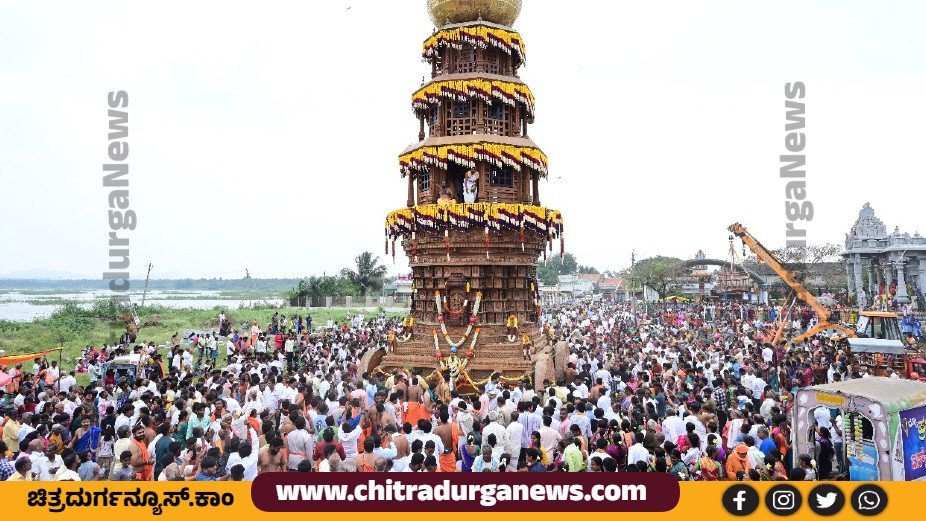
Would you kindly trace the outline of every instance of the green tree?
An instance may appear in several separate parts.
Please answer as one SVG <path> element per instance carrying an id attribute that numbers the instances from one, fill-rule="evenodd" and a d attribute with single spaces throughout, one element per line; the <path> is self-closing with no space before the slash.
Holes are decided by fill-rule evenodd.
<path id="1" fill-rule="evenodd" d="M 679 281 L 678 279 L 680 259 L 661 256 L 651 257 L 637 262 L 633 268 L 632 273 L 633 279 L 640 284 L 647 286 L 658 294 L 660 298 L 664 298 L 669 295 L 670 290 L 677 286 Z"/>
<path id="2" fill-rule="evenodd" d="M 288 292 L 287 297 L 292 306 L 320 305 L 320 301 L 325 297 L 357 296 L 361 294 L 360 289 L 344 276 L 313 276 L 307 279 L 300 280 L 298 284 Z"/>
<path id="3" fill-rule="evenodd" d="M 589 266 L 580 266 L 572 253 L 566 253 L 563 257 L 555 255 L 544 261 L 541 261 L 538 265 L 537 277 L 540 282 L 546 285 L 557 285 L 559 275 L 571 275 L 579 273 L 598 274 L 598 270 Z"/>
<path id="4" fill-rule="evenodd" d="M 578 268 L 578 273 L 581 274 L 599 274 L 600 272 L 596 268 L 589 266 L 579 265 Z"/>
<path id="5" fill-rule="evenodd" d="M 383 265 L 379 264 L 379 259 L 372 253 L 367 251 L 362 253 L 355 258 L 356 270 L 345 268 L 341 271 L 341 275 L 360 290 L 361 295 L 365 295 L 372 290 L 377 291 L 382 288 L 384 279 L 387 273 L 387 268 Z"/>
<path id="6" fill-rule="evenodd" d="M 574 255 L 570 253 L 566 253 L 561 259 L 560 264 L 560 271 L 559 269 L 561 275 L 570 275 L 578 273 L 578 264 L 576 259 Z"/>
<path id="7" fill-rule="evenodd" d="M 538 265 L 537 276 L 540 283 L 549 286 L 555 286 L 558 282 L 559 271 L 555 267 L 546 262 L 542 262 Z"/>
<path id="8" fill-rule="evenodd" d="M 295 288 L 291 289 L 288 294 L 288 299 L 291 306 L 306 306 L 310 297 L 309 284 L 308 280 L 302 279 Z"/>

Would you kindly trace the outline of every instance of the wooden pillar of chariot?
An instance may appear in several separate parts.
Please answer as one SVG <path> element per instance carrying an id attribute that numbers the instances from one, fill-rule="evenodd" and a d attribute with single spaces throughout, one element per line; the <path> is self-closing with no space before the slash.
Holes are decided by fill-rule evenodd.
<path id="1" fill-rule="evenodd" d="M 457 377 L 456 387 L 478 387 L 491 373 L 500 372 L 505 379 L 534 379 L 534 362 L 547 355 L 548 340 L 541 329 L 537 263 L 542 256 L 563 254 L 563 221 L 560 212 L 541 206 L 538 182 L 548 174 L 548 158 L 527 135 L 527 125 L 534 122 L 535 104 L 531 91 L 517 75 L 526 60 L 525 44 L 512 26 L 521 9 L 521 0 L 429 0 L 428 9 L 437 30 L 423 42 L 423 56 L 431 71 L 430 80 L 412 94 L 411 106 L 420 123 L 418 139 L 399 156 L 400 171 L 408 186 L 408 203 L 387 216 L 385 228 L 387 252 L 399 242 L 409 259 L 414 289 L 409 318 L 398 339 L 379 365 L 380 369 L 409 368 L 425 376 L 437 371 Z"/>

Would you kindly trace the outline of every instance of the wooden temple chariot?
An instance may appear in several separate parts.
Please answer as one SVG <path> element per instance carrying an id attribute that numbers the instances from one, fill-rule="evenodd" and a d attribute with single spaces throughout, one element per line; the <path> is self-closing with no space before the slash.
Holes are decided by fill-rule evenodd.
<path id="1" fill-rule="evenodd" d="M 385 227 L 387 251 L 399 241 L 409 258 L 414 289 L 410 312 L 414 320 L 413 334 L 396 343 L 379 365 L 380 369 L 412 368 L 426 375 L 438 368 L 447 368 L 447 357 L 465 361 L 466 381 L 479 381 L 497 370 L 510 379 L 532 375 L 533 364 L 524 354 L 522 344 L 529 341 L 538 347 L 545 342 L 539 322 L 540 304 L 537 271 L 538 259 L 551 251 L 562 255 L 562 214 L 540 205 L 539 181 L 547 176 L 547 157 L 528 136 L 528 125 L 534 121 L 534 97 L 516 73 L 525 60 L 525 45 L 511 26 L 520 10 L 520 0 L 429 0 L 429 12 L 439 29 L 423 43 L 423 58 L 430 66 L 432 78 L 412 94 L 412 108 L 419 121 L 418 142 L 405 149 L 399 157 L 401 175 L 408 180 L 407 205 L 388 214 Z M 519 334 L 512 343 L 505 324 L 513 314 L 517 319 Z"/>

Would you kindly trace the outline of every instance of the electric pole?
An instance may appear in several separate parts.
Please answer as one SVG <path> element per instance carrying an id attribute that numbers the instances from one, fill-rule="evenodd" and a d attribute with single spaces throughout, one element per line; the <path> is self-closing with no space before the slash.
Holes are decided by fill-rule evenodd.
<path id="1" fill-rule="evenodd" d="M 144 307 L 145 303 L 146 295 L 149 283 L 150 278 L 150 274 L 153 267 L 153 264 L 149 263 L 146 278 L 141 305 L 141 307 Z"/>

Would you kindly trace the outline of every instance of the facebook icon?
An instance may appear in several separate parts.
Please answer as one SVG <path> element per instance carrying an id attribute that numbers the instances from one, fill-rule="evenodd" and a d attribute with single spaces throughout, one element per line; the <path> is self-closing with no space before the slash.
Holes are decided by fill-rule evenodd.
<path id="1" fill-rule="evenodd" d="M 754 512 L 759 507 L 759 494 L 751 487 L 746 485 L 738 484 L 727 489 L 724 493 L 722 498 L 722 502 L 726 510 L 731 514 L 737 516 L 745 516 Z"/>
<path id="2" fill-rule="evenodd" d="M 746 490 L 738 490 L 732 501 L 736 504 L 736 511 L 743 511 L 743 504 L 746 500 Z"/>

